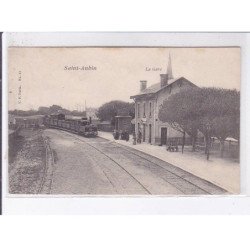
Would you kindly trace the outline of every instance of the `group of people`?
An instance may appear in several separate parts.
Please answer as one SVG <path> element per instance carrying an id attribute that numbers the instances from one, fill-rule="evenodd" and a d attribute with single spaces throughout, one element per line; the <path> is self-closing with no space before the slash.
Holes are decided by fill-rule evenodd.
<path id="1" fill-rule="evenodd" d="M 129 141 L 129 132 L 126 130 L 122 131 L 114 130 L 113 135 L 115 140 L 120 140 L 118 139 Z"/>
<path id="2" fill-rule="evenodd" d="M 142 141 L 142 134 L 140 130 L 139 129 L 137 136 L 136 135 L 135 131 L 133 134 L 133 144 L 137 144 L 136 143 L 140 144 Z"/>
<path id="3" fill-rule="evenodd" d="M 141 130 L 139 130 L 137 135 L 136 137 L 135 131 L 133 135 L 134 140 L 134 144 L 139 143 L 143 142 L 142 141 L 142 135 Z"/>
<path id="4" fill-rule="evenodd" d="M 115 140 L 124 140 L 129 141 L 129 132 L 126 130 L 122 131 L 114 130 L 113 135 Z M 136 144 L 136 143 L 140 144 L 142 141 L 142 134 L 140 130 L 139 129 L 137 136 L 134 131 L 133 134 L 133 143 Z"/>

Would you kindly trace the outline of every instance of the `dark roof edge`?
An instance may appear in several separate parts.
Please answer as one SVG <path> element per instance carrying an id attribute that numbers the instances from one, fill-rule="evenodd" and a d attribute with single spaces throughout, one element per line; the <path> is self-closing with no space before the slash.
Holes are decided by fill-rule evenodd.
<path id="1" fill-rule="evenodd" d="M 139 94 L 131 96 L 130 95 L 130 99 L 132 99 L 136 97 L 149 95 L 150 94 L 155 94 L 153 93 L 145 93 L 143 94 Z"/>

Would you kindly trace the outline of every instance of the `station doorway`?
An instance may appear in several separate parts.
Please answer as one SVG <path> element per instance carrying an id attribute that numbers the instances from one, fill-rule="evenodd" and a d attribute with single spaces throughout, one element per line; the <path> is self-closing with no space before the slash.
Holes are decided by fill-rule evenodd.
<path id="1" fill-rule="evenodd" d="M 152 141 L 152 126 L 153 125 L 149 124 L 149 143 L 153 142 Z"/>
<path id="2" fill-rule="evenodd" d="M 167 128 L 161 128 L 161 145 L 166 145 L 167 141 Z"/>
<path id="3" fill-rule="evenodd" d="M 143 124 L 143 142 L 145 142 L 145 138 L 146 130 L 146 126 L 147 125 Z"/>

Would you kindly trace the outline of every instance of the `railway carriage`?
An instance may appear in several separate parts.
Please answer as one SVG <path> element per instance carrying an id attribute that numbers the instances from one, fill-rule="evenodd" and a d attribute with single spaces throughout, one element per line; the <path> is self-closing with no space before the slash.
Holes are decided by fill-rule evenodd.
<path id="1" fill-rule="evenodd" d="M 91 119 L 89 120 L 86 118 L 76 119 L 72 118 L 68 119 L 65 118 L 65 115 L 61 114 L 55 114 L 57 115 L 52 115 L 44 117 L 44 125 L 51 128 L 56 128 L 80 134 L 87 137 L 93 137 L 97 136 L 98 132 L 97 131 L 97 126 L 91 124 Z"/>

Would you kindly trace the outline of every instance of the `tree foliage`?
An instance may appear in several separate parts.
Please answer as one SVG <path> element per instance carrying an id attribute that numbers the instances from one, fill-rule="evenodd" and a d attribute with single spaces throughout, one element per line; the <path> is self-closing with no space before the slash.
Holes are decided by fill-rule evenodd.
<path id="1" fill-rule="evenodd" d="M 198 113 L 198 107 L 197 103 L 201 100 L 199 95 L 193 95 L 196 91 L 192 88 L 178 93 L 169 97 L 167 100 L 165 100 L 159 112 L 159 118 L 161 121 L 169 123 L 172 127 L 178 131 L 183 133 L 187 133 L 193 140 L 193 147 L 196 140 L 198 129 L 197 117 Z M 192 94 L 193 98 L 191 101 L 190 97 Z"/>
<path id="2" fill-rule="evenodd" d="M 9 113 L 14 115 L 21 116 L 41 115 L 48 115 L 55 114 L 60 112 L 65 114 L 67 115 L 71 114 L 72 115 L 86 116 L 86 112 L 85 111 L 81 112 L 74 110 L 76 111 L 72 111 L 65 109 L 62 107 L 58 105 L 53 105 L 49 107 L 43 106 L 41 106 L 37 109 L 39 110 L 15 110 L 9 111 Z"/>
<path id="3" fill-rule="evenodd" d="M 101 121 L 108 120 L 114 123 L 114 117 L 117 115 L 130 115 L 133 119 L 135 116 L 134 103 L 132 103 L 121 101 L 113 101 L 106 103 L 99 108 L 97 112 L 97 116 Z M 43 106 L 39 107 L 38 110 L 15 110 L 9 111 L 9 114 L 12 114 L 18 116 L 42 115 L 48 115 L 55 114 L 60 112 L 69 115 L 81 116 L 85 117 L 86 115 L 86 111 L 80 111 L 82 112 L 75 110 L 71 111 L 64 108 L 58 105 L 53 105 L 49 107 Z"/>
<path id="4" fill-rule="evenodd" d="M 111 124 L 114 124 L 114 117 L 118 115 L 128 115 L 132 116 L 133 119 L 135 115 L 134 107 L 134 103 L 130 103 L 122 101 L 116 100 L 104 104 L 99 108 L 97 114 L 98 118 L 102 121 L 111 121 Z"/>
<path id="5" fill-rule="evenodd" d="M 191 89 L 182 91 L 168 98 L 163 104 L 159 112 L 159 119 L 170 124 L 174 128 L 182 132 L 185 132 L 195 139 L 198 131 L 201 131 L 207 141 L 213 136 L 218 138 L 223 146 L 226 137 L 232 137 L 239 140 L 240 112 L 240 95 L 239 91 L 219 88 L 193 88 Z M 222 157 L 224 148 L 222 146 Z"/>

